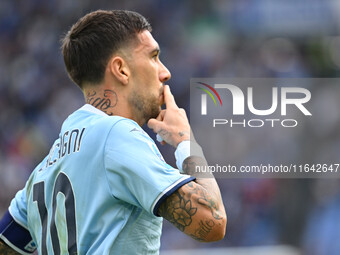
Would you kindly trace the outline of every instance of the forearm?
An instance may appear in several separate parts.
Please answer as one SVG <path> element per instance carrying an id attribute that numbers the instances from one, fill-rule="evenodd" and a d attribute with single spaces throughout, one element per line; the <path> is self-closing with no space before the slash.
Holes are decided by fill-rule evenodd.
<path id="1" fill-rule="evenodd" d="M 165 201 L 161 205 L 158 212 L 163 217 L 173 224 L 179 229 L 196 240 L 204 242 L 208 242 L 221 240 L 224 237 L 227 220 L 225 211 L 218 186 L 215 179 L 211 174 L 208 176 L 201 176 L 195 172 L 196 167 L 206 163 L 203 157 L 189 156 L 184 160 L 183 165 L 182 172 L 196 177 L 196 182 L 190 182 L 180 188 Z"/>
<path id="2" fill-rule="evenodd" d="M 189 156 L 184 160 L 183 165 L 183 172 L 192 176 L 196 177 L 196 183 L 200 185 L 205 191 L 205 198 L 200 200 L 202 204 L 207 206 L 212 212 L 213 217 L 217 219 L 221 217 L 226 217 L 225 209 L 223 203 L 219 187 L 214 177 L 211 173 L 197 173 L 196 169 L 198 165 L 202 170 L 202 167 L 206 167 L 207 163 L 205 159 L 201 157 L 195 156 Z"/>
<path id="3" fill-rule="evenodd" d="M 0 239 L 0 254 L 3 255 L 18 255 L 18 254 L 20 255 L 20 253 L 18 253 L 11 248 L 7 245 Z"/>

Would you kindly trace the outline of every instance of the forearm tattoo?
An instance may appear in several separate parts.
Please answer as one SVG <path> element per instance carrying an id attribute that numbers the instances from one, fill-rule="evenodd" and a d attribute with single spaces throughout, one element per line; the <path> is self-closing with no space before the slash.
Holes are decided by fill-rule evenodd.
<path id="1" fill-rule="evenodd" d="M 104 90 L 104 93 L 101 95 L 95 91 L 94 90 L 87 92 L 86 99 L 86 103 L 90 104 L 97 108 L 101 110 L 110 116 L 113 115 L 113 108 L 117 105 L 118 101 L 118 98 L 116 93 L 112 90 Z"/>
<path id="2" fill-rule="evenodd" d="M 191 193 L 197 194 L 198 195 L 197 200 L 198 204 L 200 204 L 208 208 L 211 212 L 211 215 L 215 218 L 213 219 L 219 220 L 223 219 L 219 212 L 219 208 L 218 205 L 214 199 L 209 194 L 206 190 L 206 189 L 199 185 L 198 186 L 195 182 L 191 182 L 187 185 L 190 190 L 191 188 Z"/>
<path id="3" fill-rule="evenodd" d="M 197 208 L 192 206 L 191 199 L 186 197 L 186 194 L 178 190 L 162 204 L 159 209 L 159 214 L 173 224 L 183 232 L 188 225 L 189 227 L 192 222 L 192 216 L 196 214 Z"/>
<path id="4" fill-rule="evenodd" d="M 190 133 L 186 131 L 182 131 L 177 134 L 181 137 L 182 137 L 186 135 L 190 137 Z"/>
<path id="5" fill-rule="evenodd" d="M 2 242 L 4 241 L 0 240 L 0 254 L 3 255 L 20 255 L 20 253 L 18 253 L 4 243 Z"/>
<path id="6" fill-rule="evenodd" d="M 200 197 L 198 197 L 197 202 L 200 204 L 205 206 L 211 210 L 212 215 L 216 220 L 220 220 L 223 218 L 220 213 L 219 210 L 217 200 L 210 195 L 205 188 L 200 185 L 193 185 L 193 181 L 187 185 L 190 188 L 192 188 L 192 192 L 195 193 L 200 194 Z M 186 158 L 183 163 L 183 168 L 184 172 L 190 175 L 197 177 L 203 177 L 208 178 L 213 176 L 210 172 L 205 173 L 197 173 L 195 169 L 197 165 L 198 166 L 206 166 L 207 164 L 206 160 L 203 158 L 195 156 L 191 156 L 187 158 Z"/>
<path id="7" fill-rule="evenodd" d="M 160 136 L 164 138 L 164 140 L 168 140 L 172 135 L 171 133 L 166 130 L 162 129 L 160 129 L 158 133 Z"/>
<path id="8" fill-rule="evenodd" d="M 212 220 L 204 220 L 206 221 L 200 220 L 199 225 L 199 227 L 195 230 L 194 234 L 190 234 L 190 236 L 196 240 L 200 241 L 204 241 L 215 225 L 215 222 Z"/>
<path id="9" fill-rule="evenodd" d="M 222 224 L 218 221 L 223 219 L 219 211 L 218 212 L 219 208 L 217 204 L 203 187 L 194 182 L 190 182 L 183 187 L 175 192 L 161 204 L 158 213 L 183 232 L 188 227 L 192 224 L 192 217 L 196 214 L 198 209 L 195 203 L 202 205 L 208 208 L 211 212 L 213 218 L 209 219 L 202 219 L 199 223 L 193 234 L 190 234 L 191 237 L 199 241 L 203 241 L 213 229 L 216 224 Z"/>

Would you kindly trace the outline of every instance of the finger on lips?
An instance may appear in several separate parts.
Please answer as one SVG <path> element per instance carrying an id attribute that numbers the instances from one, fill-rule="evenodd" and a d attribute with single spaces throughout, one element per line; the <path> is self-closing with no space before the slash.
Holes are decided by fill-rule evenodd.
<path id="1" fill-rule="evenodd" d="M 176 103 L 175 102 L 174 97 L 171 92 L 170 89 L 171 88 L 167 85 L 165 85 L 164 92 L 164 98 L 165 104 L 167 108 L 170 107 L 177 107 Z"/>

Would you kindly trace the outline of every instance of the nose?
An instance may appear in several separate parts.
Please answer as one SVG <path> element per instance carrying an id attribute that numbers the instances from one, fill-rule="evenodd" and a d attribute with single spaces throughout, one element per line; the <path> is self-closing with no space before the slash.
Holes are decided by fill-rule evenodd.
<path id="1" fill-rule="evenodd" d="M 159 78 L 162 83 L 166 82 L 167 81 L 171 78 L 171 74 L 169 70 L 166 68 L 164 64 L 160 62 L 160 69 Z"/>

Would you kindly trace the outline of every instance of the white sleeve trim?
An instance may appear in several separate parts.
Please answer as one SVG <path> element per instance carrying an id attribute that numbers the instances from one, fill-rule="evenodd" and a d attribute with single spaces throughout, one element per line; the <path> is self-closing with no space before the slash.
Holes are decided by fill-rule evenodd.
<path id="1" fill-rule="evenodd" d="M 13 216 L 13 213 L 11 211 L 11 205 L 8 209 L 9 212 L 14 221 L 22 227 L 29 231 L 28 227 L 26 226 Z"/>
<path id="2" fill-rule="evenodd" d="M 195 179 L 194 177 L 187 175 L 182 174 L 182 177 L 172 184 L 159 194 L 153 203 L 151 207 L 151 213 L 152 211 L 154 215 L 156 215 L 155 208 L 159 201 L 160 202 L 164 197 L 168 197 L 170 195 L 180 187 L 176 188 L 176 186 L 182 184 L 180 183 L 184 183 L 182 185 L 186 184 L 186 183 Z M 170 191 L 174 188 L 173 192 Z M 174 189 L 175 188 L 177 189 Z"/>

